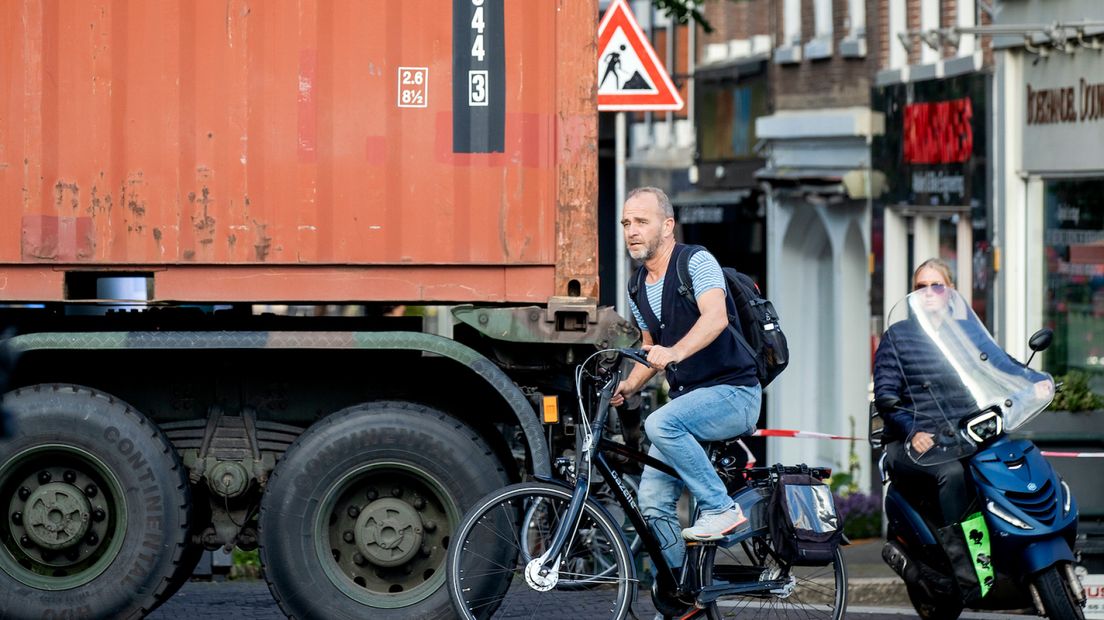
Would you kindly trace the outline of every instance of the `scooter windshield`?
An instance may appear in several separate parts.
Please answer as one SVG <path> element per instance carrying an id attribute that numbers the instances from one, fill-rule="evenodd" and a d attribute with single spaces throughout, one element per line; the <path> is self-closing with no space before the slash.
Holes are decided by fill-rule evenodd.
<path id="1" fill-rule="evenodd" d="M 912 293 L 892 307 L 879 353 L 880 377 L 892 376 L 896 384 L 874 386 L 878 393 L 894 392 L 901 401 L 891 423 L 907 435 L 906 447 L 910 456 L 919 465 L 935 465 L 967 457 L 977 451 L 977 444 L 966 430 L 963 422 L 988 409 L 999 410 L 1005 431 L 1015 430 L 1044 410 L 1054 397 L 1054 383 L 1050 375 L 1024 367 L 1000 348 L 963 298 L 952 288 L 927 287 Z M 926 432 L 915 442 L 914 436 Z"/>

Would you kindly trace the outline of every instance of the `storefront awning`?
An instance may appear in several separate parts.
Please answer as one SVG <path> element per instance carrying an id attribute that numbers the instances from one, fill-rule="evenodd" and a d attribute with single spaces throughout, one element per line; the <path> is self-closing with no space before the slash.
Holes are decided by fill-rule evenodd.
<path id="1" fill-rule="evenodd" d="M 731 191 L 701 192 L 697 191 L 682 192 L 671 198 L 672 205 L 677 207 L 686 206 L 708 206 L 737 204 L 741 203 L 752 195 L 753 189 L 742 189 Z"/>
<path id="2" fill-rule="evenodd" d="M 862 168 L 823 168 L 819 167 L 797 168 L 778 168 L 768 167 L 758 170 L 755 174 L 756 179 L 774 186 L 782 187 L 803 186 L 820 193 L 842 193 L 853 199 L 878 197 L 885 189 L 885 174 L 879 171 Z"/>

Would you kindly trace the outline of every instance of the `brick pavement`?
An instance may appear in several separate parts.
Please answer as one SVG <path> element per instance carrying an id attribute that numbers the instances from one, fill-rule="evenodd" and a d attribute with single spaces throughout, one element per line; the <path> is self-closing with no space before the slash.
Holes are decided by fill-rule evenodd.
<path id="1" fill-rule="evenodd" d="M 148 617 L 154 620 L 219 620 L 229 618 L 236 620 L 273 620 L 284 618 L 263 580 L 194 582 L 188 583 L 173 597 Z M 910 608 L 902 581 L 882 561 L 880 555 L 882 544 L 881 539 L 870 539 L 843 548 L 850 581 L 849 606 L 868 605 Z M 588 617 L 586 593 L 572 593 L 570 606 L 561 606 L 560 611 L 577 614 L 579 618 Z M 640 620 L 649 620 L 655 614 L 647 590 L 640 590 L 634 610 Z"/>

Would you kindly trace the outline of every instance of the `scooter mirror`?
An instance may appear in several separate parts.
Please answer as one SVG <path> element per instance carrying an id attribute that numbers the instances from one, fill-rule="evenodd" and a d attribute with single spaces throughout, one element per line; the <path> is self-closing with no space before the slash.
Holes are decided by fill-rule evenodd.
<path id="1" fill-rule="evenodd" d="M 1053 335 L 1053 331 L 1048 328 L 1043 328 L 1034 333 L 1029 340 L 1029 346 L 1033 352 L 1025 365 L 1030 365 L 1036 353 L 1049 347 L 1052 341 Z"/>
<path id="2" fill-rule="evenodd" d="M 1043 328 L 1033 334 L 1029 341 L 1029 346 L 1032 351 L 1038 352 L 1046 349 L 1051 345 L 1053 337 L 1053 331 L 1048 328 Z"/>

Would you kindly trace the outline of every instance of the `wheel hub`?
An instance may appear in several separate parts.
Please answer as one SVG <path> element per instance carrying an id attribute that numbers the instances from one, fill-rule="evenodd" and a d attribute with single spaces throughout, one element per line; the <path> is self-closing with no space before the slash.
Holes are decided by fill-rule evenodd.
<path id="1" fill-rule="evenodd" d="M 558 581 L 558 569 L 553 568 L 542 571 L 542 567 L 544 559 L 543 556 L 532 560 L 526 565 L 525 574 L 526 580 L 529 586 L 538 591 L 545 592 L 550 590 L 555 587 Z"/>
<path id="2" fill-rule="evenodd" d="M 414 558 L 421 547 L 424 529 L 421 518 L 415 509 L 408 503 L 396 498 L 383 498 L 373 502 L 362 510 L 357 520 L 355 531 L 356 544 L 359 550 L 375 564 L 390 567 L 401 565 Z"/>
<path id="3" fill-rule="evenodd" d="M 53 482 L 44 485 L 35 490 L 27 500 L 23 517 L 26 525 L 26 534 L 38 546 L 53 550 L 62 550 L 78 544 L 89 530 L 91 515 L 91 506 L 81 490 L 67 483 Z"/>

